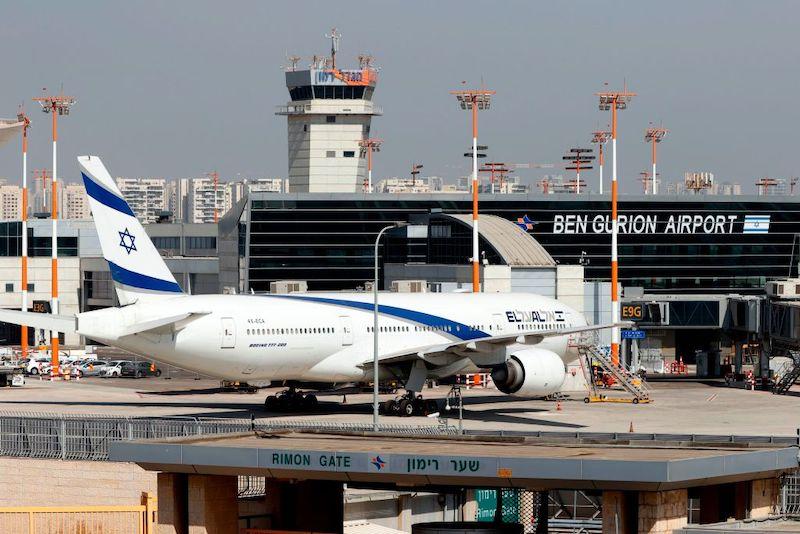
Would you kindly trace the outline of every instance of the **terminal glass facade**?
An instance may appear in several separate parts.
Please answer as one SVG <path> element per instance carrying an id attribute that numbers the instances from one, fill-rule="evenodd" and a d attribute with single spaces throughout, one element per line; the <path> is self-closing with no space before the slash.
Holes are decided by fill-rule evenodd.
<path id="1" fill-rule="evenodd" d="M 642 286 L 649 292 L 744 292 L 761 290 L 766 280 L 798 275 L 800 256 L 800 201 L 759 197 L 659 197 L 653 199 L 646 197 L 623 197 L 620 206 L 620 281 L 625 287 Z M 254 195 L 251 201 L 246 254 L 248 289 L 267 290 L 270 281 L 286 279 L 307 280 L 311 289 L 354 289 L 372 278 L 374 238 L 381 228 L 396 221 L 410 222 L 415 216 L 439 210 L 445 213 L 469 213 L 471 208 L 469 195 L 312 195 L 271 195 Z M 561 265 L 585 263 L 587 279 L 610 280 L 610 208 L 608 200 L 587 196 L 581 200 L 572 195 L 489 195 L 481 198 L 481 211 L 515 221 L 526 216 L 533 222 L 529 231 Z M 448 257 L 452 263 L 467 263 L 472 250 L 444 235 L 428 245 L 437 247 L 437 256 Z"/>

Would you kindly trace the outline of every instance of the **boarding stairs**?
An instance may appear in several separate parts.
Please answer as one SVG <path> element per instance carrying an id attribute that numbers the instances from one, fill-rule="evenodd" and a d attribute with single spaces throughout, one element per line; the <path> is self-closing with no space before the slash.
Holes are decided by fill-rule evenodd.
<path id="1" fill-rule="evenodd" d="M 800 351 L 788 351 L 792 360 L 782 367 L 778 373 L 780 376 L 779 380 L 774 385 L 772 390 L 773 394 L 785 394 L 800 376 Z"/>
<path id="2" fill-rule="evenodd" d="M 643 402 L 650 402 L 651 398 L 651 390 L 642 378 L 626 369 L 621 365 L 615 365 L 611 359 L 611 356 L 594 344 L 583 344 L 579 346 L 580 353 L 586 358 L 587 364 L 587 368 L 591 371 L 591 365 L 593 361 L 598 363 L 603 370 L 612 375 L 618 384 L 633 397 L 632 403 L 636 404 Z M 589 376 L 589 382 L 593 394 L 597 397 L 597 387 L 592 376 Z"/>

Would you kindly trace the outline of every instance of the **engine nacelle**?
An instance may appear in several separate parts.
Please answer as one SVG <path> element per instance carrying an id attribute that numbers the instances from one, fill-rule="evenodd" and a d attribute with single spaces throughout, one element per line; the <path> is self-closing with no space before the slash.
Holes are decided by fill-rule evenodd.
<path id="1" fill-rule="evenodd" d="M 546 396 L 559 391 L 566 377 L 566 368 L 564 363 L 558 355 L 552 351 L 538 348 L 530 348 L 514 352 L 503 365 L 494 368 L 490 374 L 498 390 L 505 394 L 529 397 L 537 397 Z"/>

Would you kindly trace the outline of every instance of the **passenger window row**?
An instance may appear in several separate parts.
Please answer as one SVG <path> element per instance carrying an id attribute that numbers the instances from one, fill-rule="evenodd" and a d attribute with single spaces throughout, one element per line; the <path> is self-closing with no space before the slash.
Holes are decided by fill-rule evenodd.
<path id="1" fill-rule="evenodd" d="M 545 323 L 546 324 L 536 323 L 538 324 L 522 323 L 517 323 L 517 330 L 559 330 L 564 328 L 567 326 L 564 324 L 558 324 L 554 325 Z"/>
<path id="2" fill-rule="evenodd" d="M 246 331 L 247 335 L 281 335 L 312 334 L 334 333 L 335 329 L 331 327 L 322 327 L 318 328 L 267 328 L 247 329 Z"/>

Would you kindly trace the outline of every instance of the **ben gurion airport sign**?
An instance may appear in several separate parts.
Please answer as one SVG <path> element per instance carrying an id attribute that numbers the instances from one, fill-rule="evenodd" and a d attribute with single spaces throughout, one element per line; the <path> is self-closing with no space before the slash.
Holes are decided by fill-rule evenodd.
<path id="1" fill-rule="evenodd" d="M 704 234 L 769 233 L 771 215 L 704 214 L 688 213 L 675 213 L 673 214 L 620 214 L 618 218 L 618 231 L 622 234 Z M 609 214 L 585 215 L 581 214 L 556 214 L 553 218 L 552 234 L 611 234 L 612 222 Z"/>

